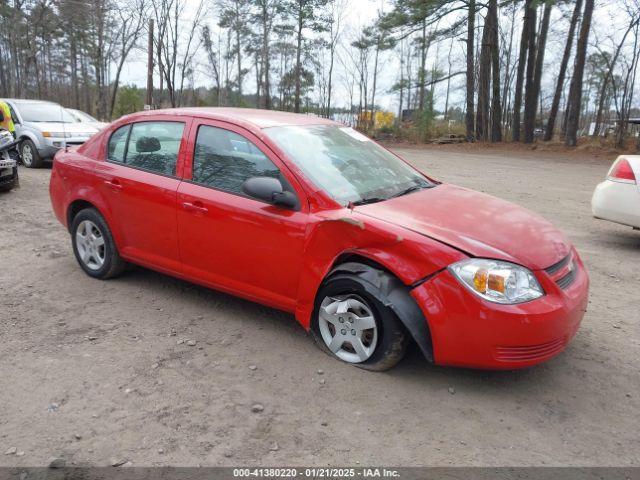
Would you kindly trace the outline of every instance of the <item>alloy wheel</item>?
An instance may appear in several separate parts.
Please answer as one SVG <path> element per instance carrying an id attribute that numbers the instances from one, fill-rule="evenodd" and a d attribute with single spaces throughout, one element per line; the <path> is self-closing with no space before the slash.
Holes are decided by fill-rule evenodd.
<path id="1" fill-rule="evenodd" d="M 326 345 L 332 353 L 342 360 L 349 363 L 360 363 L 369 359 L 374 353 L 378 339 L 378 327 L 372 310 L 363 298 L 353 295 L 325 297 L 320 306 L 319 313 L 319 331 Z"/>
<path id="2" fill-rule="evenodd" d="M 75 234 L 77 251 L 81 260 L 85 266 L 92 270 L 99 270 L 104 265 L 106 252 L 104 236 L 98 227 L 91 220 L 84 220 L 78 226 Z"/>
<path id="3" fill-rule="evenodd" d="M 33 159 L 33 154 L 32 147 L 28 144 L 24 144 L 22 147 L 22 161 L 25 166 L 29 167 L 32 165 Z"/>

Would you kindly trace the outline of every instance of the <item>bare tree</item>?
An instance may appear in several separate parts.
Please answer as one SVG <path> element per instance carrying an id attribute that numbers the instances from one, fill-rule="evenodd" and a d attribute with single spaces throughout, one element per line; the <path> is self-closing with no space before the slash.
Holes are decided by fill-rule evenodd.
<path id="1" fill-rule="evenodd" d="M 568 146 L 577 146 L 577 134 L 579 126 L 581 104 L 583 87 L 582 82 L 584 74 L 588 41 L 594 7 L 594 0 L 585 0 L 584 12 L 577 46 L 576 59 L 572 81 L 570 87 L 567 110 L 567 120 L 565 144 Z"/>
<path id="2" fill-rule="evenodd" d="M 544 136 L 544 140 L 548 141 L 552 139 L 554 131 L 557 116 L 563 91 L 565 86 L 565 81 L 567 69 L 573 46 L 575 32 L 581 12 L 582 6 L 582 0 L 576 0 L 571 19 L 565 47 L 559 70 L 556 86 Z"/>

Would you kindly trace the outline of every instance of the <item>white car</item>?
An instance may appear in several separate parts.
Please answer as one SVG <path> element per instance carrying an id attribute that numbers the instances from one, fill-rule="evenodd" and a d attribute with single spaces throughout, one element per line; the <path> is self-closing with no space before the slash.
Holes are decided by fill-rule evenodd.
<path id="1" fill-rule="evenodd" d="M 592 210 L 595 218 L 602 219 L 640 229 L 640 187 L 637 182 L 640 177 L 640 155 L 624 155 L 618 157 L 608 172 L 606 180 L 597 186 L 592 197 Z"/>
<path id="2" fill-rule="evenodd" d="M 87 113 L 80 110 L 67 108 L 67 112 L 79 123 L 90 125 L 98 130 L 101 130 L 109 124 L 107 123 L 101 122 Z"/>

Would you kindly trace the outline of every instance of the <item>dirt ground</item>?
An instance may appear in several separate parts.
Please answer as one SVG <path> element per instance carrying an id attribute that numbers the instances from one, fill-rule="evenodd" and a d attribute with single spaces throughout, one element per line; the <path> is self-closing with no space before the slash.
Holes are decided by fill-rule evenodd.
<path id="1" fill-rule="evenodd" d="M 591 305 L 576 339 L 562 355 L 542 366 L 516 372 L 487 372 L 437 367 L 426 364 L 415 348 L 397 368 L 385 373 L 372 373 L 342 364 L 323 354 L 290 315 L 141 269 L 106 283 L 88 278 L 75 263 L 68 235 L 51 213 L 47 188 L 50 170 L 21 170 L 22 188 L 0 198 L 0 466 L 45 466 L 51 457 L 63 457 L 69 465 L 106 465 L 127 461 L 136 466 L 173 465 L 469 465 L 514 466 L 537 465 L 640 465 L 640 232 L 590 218 L 590 199 L 594 186 L 603 179 L 612 159 L 566 156 L 543 152 L 450 148 L 402 148 L 400 153 L 432 176 L 511 200 L 547 217 L 568 234 L 583 256 L 592 277 Z M 255 403 L 265 406 L 261 413 L 251 413 Z"/>

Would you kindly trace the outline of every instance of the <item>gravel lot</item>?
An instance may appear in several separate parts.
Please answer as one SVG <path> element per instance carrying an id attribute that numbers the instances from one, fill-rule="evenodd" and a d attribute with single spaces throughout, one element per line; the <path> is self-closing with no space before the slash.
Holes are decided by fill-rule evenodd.
<path id="1" fill-rule="evenodd" d="M 575 340 L 562 355 L 542 366 L 516 372 L 487 372 L 436 367 L 426 364 L 415 349 L 396 369 L 386 373 L 370 373 L 336 362 L 317 349 L 292 316 L 142 269 L 106 283 L 88 278 L 75 263 L 68 235 L 52 215 L 48 194 L 49 170 L 21 170 L 21 188 L 0 198 L 0 466 L 45 466 L 51 457 L 63 457 L 69 465 L 106 465 L 128 461 L 137 466 L 170 465 L 494 465 L 639 465 L 640 452 L 640 232 L 590 218 L 590 199 L 594 186 L 603 179 L 611 161 L 539 152 L 449 148 L 399 149 L 406 158 L 441 180 L 474 188 L 518 203 L 547 217 L 568 234 L 584 257 L 592 279 L 590 309 Z M 251 411 L 257 402 L 265 409 L 257 414 Z"/>

